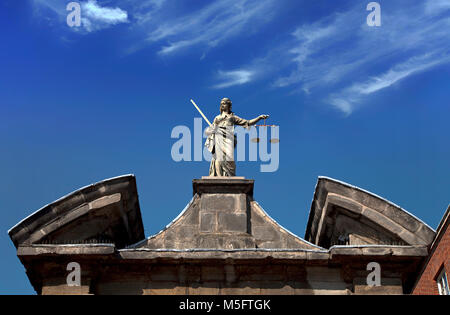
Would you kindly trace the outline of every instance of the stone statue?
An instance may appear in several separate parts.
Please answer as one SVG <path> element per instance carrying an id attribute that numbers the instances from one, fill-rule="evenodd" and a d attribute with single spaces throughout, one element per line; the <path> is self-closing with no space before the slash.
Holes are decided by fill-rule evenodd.
<path id="1" fill-rule="evenodd" d="M 235 176 L 236 172 L 236 168 L 234 158 L 234 148 L 236 145 L 236 138 L 234 132 L 234 126 L 237 125 L 248 128 L 263 119 L 267 119 L 270 115 L 261 115 L 258 117 L 251 120 L 243 119 L 235 115 L 232 111 L 232 101 L 228 98 L 222 98 L 220 105 L 220 115 L 216 116 L 211 126 L 205 131 L 208 136 L 205 145 L 212 154 L 212 158 L 209 172 L 209 176 Z"/>

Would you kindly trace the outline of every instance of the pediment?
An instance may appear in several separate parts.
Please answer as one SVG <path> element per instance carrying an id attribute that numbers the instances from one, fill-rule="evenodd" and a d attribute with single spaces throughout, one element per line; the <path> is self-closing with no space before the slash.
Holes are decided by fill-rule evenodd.
<path id="1" fill-rule="evenodd" d="M 359 188 L 327 177 L 319 177 L 311 208 L 305 239 L 313 243 L 326 248 L 336 245 L 429 245 L 432 241 L 435 234 L 434 230 L 405 210 L 381 197 Z"/>
<path id="2" fill-rule="evenodd" d="M 152 249 L 175 249 L 179 250 L 194 249 L 253 249 L 257 248 L 268 249 L 322 249 L 310 243 L 289 232 L 270 217 L 252 197 L 254 181 L 240 178 L 214 178 L 214 179 L 193 180 L 194 197 L 178 217 L 159 233 L 136 245 L 138 247 Z"/>
<path id="3" fill-rule="evenodd" d="M 119 248 L 135 243 L 145 237 L 138 200 L 135 177 L 131 174 L 102 181 L 82 188 L 43 207 L 11 228 L 8 233 L 16 246 L 36 244 L 72 244 L 95 243 L 114 243 Z"/>

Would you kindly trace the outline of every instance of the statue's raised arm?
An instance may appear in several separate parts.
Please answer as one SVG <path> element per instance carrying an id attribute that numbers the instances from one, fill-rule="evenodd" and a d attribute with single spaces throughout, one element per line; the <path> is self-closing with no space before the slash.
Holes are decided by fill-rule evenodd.
<path id="1" fill-rule="evenodd" d="M 206 132 L 208 138 L 205 144 L 212 154 L 212 158 L 210 166 L 209 176 L 235 176 L 236 172 L 236 168 L 234 158 L 234 148 L 236 144 L 236 141 L 234 133 L 234 126 L 237 125 L 242 126 L 247 128 L 255 124 L 262 119 L 267 119 L 270 115 L 261 115 L 251 120 L 247 120 L 239 117 L 232 112 L 232 101 L 228 98 L 223 98 L 220 103 L 220 115 L 216 116 L 211 126 Z"/>
<path id="2" fill-rule="evenodd" d="M 255 124 L 261 120 L 265 120 L 265 119 L 269 118 L 269 115 L 261 115 L 249 121 L 249 126 L 255 125 Z"/>

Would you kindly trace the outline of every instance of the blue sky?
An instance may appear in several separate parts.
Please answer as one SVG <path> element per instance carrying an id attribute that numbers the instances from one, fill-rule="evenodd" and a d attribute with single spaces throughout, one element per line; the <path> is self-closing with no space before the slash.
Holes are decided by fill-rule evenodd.
<path id="1" fill-rule="evenodd" d="M 366 23 L 368 1 L 278 1 L 274 0 L 180 1 L 153 0 L 131 1 L 81 1 L 81 27 L 70 28 L 66 23 L 68 1 L 58 0 L 15 1 L 3 0 L 0 4 L 0 162 L 1 263 L 0 293 L 34 294 L 6 231 L 37 209 L 82 186 L 108 178 L 129 173 L 136 175 L 146 236 L 156 233 L 179 214 L 192 197 L 191 180 L 208 174 L 209 162 L 174 162 L 171 157 L 171 130 L 178 125 L 193 127 L 193 117 L 200 117 L 189 101 L 192 97 L 211 120 L 218 114 L 220 98 L 231 97 L 234 111 L 241 117 L 253 118 L 261 114 L 271 114 L 268 123 L 280 125 L 280 168 L 274 173 L 259 173 L 260 162 L 242 162 L 237 165 L 237 175 L 255 179 L 255 198 L 272 217 L 292 232 L 303 237 L 317 177 L 321 175 L 332 177 L 369 190 L 399 205 L 436 228 L 449 202 L 450 150 L 450 0 L 421 1 L 401 0 L 380 1 L 382 22 L 381 27 L 369 27 Z"/>

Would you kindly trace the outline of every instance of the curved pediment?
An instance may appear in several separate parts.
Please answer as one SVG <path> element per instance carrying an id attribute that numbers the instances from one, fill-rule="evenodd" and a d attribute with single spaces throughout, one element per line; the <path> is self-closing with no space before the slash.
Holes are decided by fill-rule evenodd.
<path id="1" fill-rule="evenodd" d="M 206 178 L 193 181 L 194 197 L 180 215 L 162 231 L 146 240 L 135 245 L 135 247 L 154 249 L 251 249 L 257 248 L 268 249 L 322 249 L 310 243 L 289 232 L 271 218 L 267 214 L 252 197 L 254 181 L 241 178 Z"/>
<path id="2" fill-rule="evenodd" d="M 429 245 L 432 241 L 435 234 L 434 230 L 405 210 L 394 204 L 378 196 L 357 187 L 326 177 L 319 177 L 312 204 L 305 237 L 309 242 L 328 248 L 333 245 L 368 245 L 372 244 L 389 245 Z"/>
<path id="3" fill-rule="evenodd" d="M 135 179 L 134 175 L 126 175 L 105 180 L 82 188 L 43 207 L 11 228 L 8 232 L 16 247 L 20 245 L 43 244 L 103 243 L 107 242 L 114 243 L 120 248 L 143 239 L 144 233 L 138 199 Z"/>

